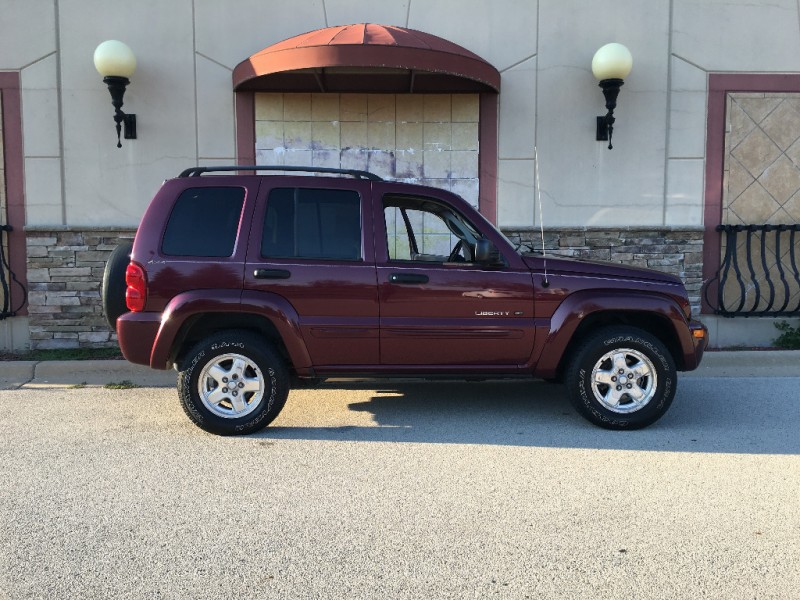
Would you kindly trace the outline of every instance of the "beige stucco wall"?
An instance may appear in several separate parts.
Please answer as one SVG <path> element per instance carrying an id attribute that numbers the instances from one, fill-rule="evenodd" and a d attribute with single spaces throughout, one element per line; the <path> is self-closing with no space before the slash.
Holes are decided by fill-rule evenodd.
<path id="1" fill-rule="evenodd" d="M 706 75 L 708 71 L 800 71 L 800 38 L 796 0 L 760 2 L 676 0 L 657 4 L 626 0 L 600 4 L 576 0 L 503 1 L 461 0 L 370 2 L 363 0 L 231 1 L 185 0 L 126 3 L 97 0 L 0 0 L 0 69 L 22 72 L 26 201 L 29 225 L 135 225 L 160 181 L 191 165 L 229 163 L 235 159 L 235 135 L 231 69 L 241 60 L 276 41 L 320 27 L 364 21 L 412 27 L 450 39 L 487 59 L 502 72 L 499 127 L 498 204 L 500 225 L 520 227 L 537 225 L 533 207 L 533 151 L 538 147 L 545 220 L 550 226 L 701 225 L 705 143 Z M 91 62 L 92 51 L 100 41 L 118 38 L 132 46 L 140 63 L 125 98 L 125 109 L 138 115 L 139 138 L 116 150 L 109 96 Z M 604 112 L 602 96 L 590 72 L 591 57 L 598 47 L 612 39 L 627 44 L 634 56 L 634 68 L 620 94 L 614 151 L 594 140 L 594 117 Z"/>

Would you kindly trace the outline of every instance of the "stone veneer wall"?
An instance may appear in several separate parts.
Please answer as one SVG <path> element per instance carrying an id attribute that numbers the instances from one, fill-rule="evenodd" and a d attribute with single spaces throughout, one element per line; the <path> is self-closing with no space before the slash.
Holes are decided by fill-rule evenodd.
<path id="1" fill-rule="evenodd" d="M 105 262 L 119 243 L 133 240 L 134 229 L 116 228 L 91 229 L 81 228 L 30 228 L 26 231 L 28 258 L 29 303 L 31 346 L 35 349 L 115 346 L 117 337 L 109 328 L 103 315 L 100 293 Z M 699 313 L 702 278 L 703 230 L 699 228 L 681 229 L 658 228 L 612 229 L 559 228 L 545 230 L 545 247 L 548 252 L 557 255 L 614 262 L 652 268 L 681 276 L 686 285 L 694 312 Z M 539 252 L 541 248 L 541 232 L 529 228 L 503 230 L 512 240 L 523 242 Z"/>
<path id="2" fill-rule="evenodd" d="M 702 278 L 703 230 L 699 228 L 620 228 L 616 229 L 572 228 L 544 229 L 544 245 L 547 252 L 555 255 L 610 262 L 650 268 L 680 276 L 685 284 L 694 315 L 700 313 Z M 514 242 L 522 242 L 537 252 L 541 252 L 542 242 L 540 230 L 503 228 L 503 232 Z"/>
<path id="3" fill-rule="evenodd" d="M 116 336 L 107 325 L 103 313 L 101 299 L 101 284 L 106 261 L 117 245 L 133 239 L 136 230 L 125 228 L 37 228 L 26 229 L 29 293 L 28 304 L 31 345 L 33 349 L 93 347 L 108 347 L 116 345 Z"/>

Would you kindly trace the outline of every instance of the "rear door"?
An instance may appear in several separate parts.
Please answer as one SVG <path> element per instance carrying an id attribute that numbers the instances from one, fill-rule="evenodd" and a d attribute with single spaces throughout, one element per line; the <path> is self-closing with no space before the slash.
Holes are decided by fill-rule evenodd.
<path id="1" fill-rule="evenodd" d="M 361 209 L 369 202 L 370 182 L 360 180 L 310 177 L 263 177 L 248 249 L 245 271 L 245 289 L 277 294 L 288 300 L 299 316 L 299 327 L 315 367 L 346 365 L 379 365 L 378 303 L 374 257 L 372 211 Z"/>
<path id="2" fill-rule="evenodd" d="M 460 199 L 430 190 L 424 193 L 397 194 L 397 188 L 386 184 L 374 184 L 374 199 L 379 206 L 375 213 L 377 274 L 381 313 L 381 359 L 383 365 L 416 366 L 470 366 L 481 365 L 512 370 L 528 361 L 534 342 L 532 275 L 518 255 L 503 258 L 502 264 L 491 266 L 479 264 L 474 260 L 475 241 L 485 235 L 466 217 L 467 207 L 458 208 Z"/>

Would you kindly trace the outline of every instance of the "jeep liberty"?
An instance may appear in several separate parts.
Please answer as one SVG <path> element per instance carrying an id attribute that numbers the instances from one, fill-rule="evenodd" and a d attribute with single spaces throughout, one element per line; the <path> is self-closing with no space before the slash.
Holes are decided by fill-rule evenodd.
<path id="1" fill-rule="evenodd" d="M 676 372 L 697 369 L 708 341 L 706 328 L 692 317 L 687 293 L 679 277 L 648 269 L 523 253 L 466 201 L 445 190 L 384 180 L 366 171 L 294 167 L 236 166 L 190 169 L 163 184 L 147 208 L 132 244 L 118 246 L 108 261 L 103 283 L 103 306 L 126 360 L 156 369 L 177 369 L 179 398 L 188 417 L 201 428 L 217 434 L 248 434 L 267 426 L 282 410 L 291 385 L 332 377 L 376 377 L 535 378 L 563 381 L 574 409 L 592 423 L 610 429 L 636 429 L 652 424 L 668 410 L 676 391 Z M 307 170 L 324 175 L 309 178 Z"/>

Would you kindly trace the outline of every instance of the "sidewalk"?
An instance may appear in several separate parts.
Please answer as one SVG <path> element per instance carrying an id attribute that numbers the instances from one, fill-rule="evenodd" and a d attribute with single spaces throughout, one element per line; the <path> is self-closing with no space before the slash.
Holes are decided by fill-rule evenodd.
<path id="1" fill-rule="evenodd" d="M 84 361 L 0 361 L 0 389 L 14 389 L 24 386 L 40 386 L 103 385 L 127 381 L 139 387 L 172 387 L 177 383 L 175 370 L 158 371 L 122 360 Z M 698 370 L 679 374 L 679 378 L 684 377 L 800 377 L 800 351 L 723 351 L 707 352 Z"/>
<path id="2" fill-rule="evenodd" d="M 75 360 L 71 361 L 0 361 L 0 390 L 36 386 L 40 387 L 85 385 L 101 385 L 128 382 L 140 387 L 171 387 L 176 385 L 177 373 L 173 370 L 163 371 L 155 370 L 139 365 L 135 365 L 124 360 Z"/>

